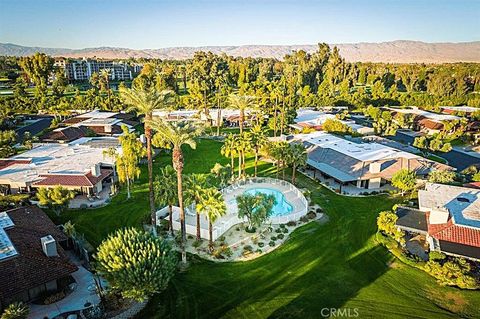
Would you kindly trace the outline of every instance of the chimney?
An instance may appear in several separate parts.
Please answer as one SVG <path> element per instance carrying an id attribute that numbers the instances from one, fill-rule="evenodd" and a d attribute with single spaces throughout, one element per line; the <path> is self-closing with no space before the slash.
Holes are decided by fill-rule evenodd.
<path id="1" fill-rule="evenodd" d="M 100 166 L 98 163 L 96 164 L 91 167 L 91 174 L 96 177 L 100 176 L 101 172 L 100 170 Z"/>
<path id="2" fill-rule="evenodd" d="M 107 133 L 112 133 L 112 126 L 110 125 L 105 125 L 104 128 L 104 132 Z"/>
<path id="3" fill-rule="evenodd" d="M 58 256 L 56 242 L 54 238 L 50 235 L 48 235 L 46 236 L 41 238 L 41 242 L 43 251 L 47 257 L 53 257 Z"/>

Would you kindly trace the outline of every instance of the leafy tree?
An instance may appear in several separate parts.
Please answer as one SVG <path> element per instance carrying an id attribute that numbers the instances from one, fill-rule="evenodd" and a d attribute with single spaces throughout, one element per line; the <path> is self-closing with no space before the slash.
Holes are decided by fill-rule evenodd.
<path id="1" fill-rule="evenodd" d="M 150 126 L 156 131 L 162 141 L 166 144 L 170 145 L 173 150 L 172 155 L 172 163 L 177 175 L 177 191 L 180 214 L 180 218 L 182 241 L 182 262 L 186 264 L 186 254 L 185 250 L 186 232 L 185 217 L 183 191 L 183 179 L 182 177 L 184 164 L 184 160 L 182 146 L 187 145 L 194 149 L 196 148 L 195 137 L 200 134 L 199 128 L 191 124 L 182 122 L 176 123 L 164 122 L 160 119 L 153 119 L 147 124 Z"/>
<path id="2" fill-rule="evenodd" d="M 12 147 L 16 142 L 17 135 L 15 131 L 13 130 L 6 130 L 4 131 L 0 131 L 0 158 L 4 158 L 9 157 L 15 154 L 16 152 L 14 148 Z"/>
<path id="3" fill-rule="evenodd" d="M 119 154 L 114 147 L 109 149 L 104 153 L 115 160 L 115 164 L 120 183 L 125 183 L 127 187 L 127 199 L 131 199 L 131 185 L 135 179 L 139 177 L 141 171 L 139 165 L 141 158 L 145 156 L 145 150 L 141 142 L 137 138 L 136 134 L 133 132 L 129 132 L 128 128 L 124 125 L 122 125 L 123 134 L 119 138 L 123 153 Z M 154 221 L 155 217 L 152 217 L 152 221 Z M 153 225 L 155 228 L 155 223 Z"/>
<path id="4" fill-rule="evenodd" d="M 59 68 L 55 72 L 54 81 L 53 79 L 52 88 L 52 92 L 57 98 L 62 97 L 64 93 L 68 84 L 68 80 L 65 76 L 65 74 L 64 70 Z"/>
<path id="5" fill-rule="evenodd" d="M 475 182 L 480 182 L 480 172 L 475 173 L 472 177 L 472 180 Z"/>
<path id="6" fill-rule="evenodd" d="M 247 231 L 252 232 L 263 223 L 267 220 L 272 213 L 273 206 L 276 205 L 276 198 L 272 195 L 268 195 L 261 193 L 251 195 L 249 194 L 243 194 L 236 197 L 236 200 L 238 208 L 238 218 L 246 218 L 248 222 Z"/>
<path id="7" fill-rule="evenodd" d="M 155 191 L 155 197 L 158 204 L 164 205 L 168 205 L 169 209 L 169 228 L 173 237 L 173 206 L 177 203 L 178 199 L 177 188 L 177 177 L 174 168 L 170 165 L 168 165 L 160 169 L 160 174 L 156 178 L 154 187 Z"/>
<path id="8" fill-rule="evenodd" d="M 203 191 L 196 206 L 197 211 L 206 216 L 209 222 L 209 239 L 210 247 L 214 246 L 213 245 L 213 238 L 212 233 L 213 229 L 212 224 L 219 218 L 225 215 L 227 211 L 226 205 L 225 201 L 221 192 L 215 188 L 209 188 Z"/>
<path id="9" fill-rule="evenodd" d="M 113 289 L 119 291 L 126 298 L 131 298 L 141 301 L 151 296 L 164 290 L 173 276 L 175 272 L 177 261 L 176 254 L 169 242 L 146 232 L 133 228 L 125 228 L 116 231 L 115 233 L 109 235 L 100 245 L 95 256 L 96 262 L 96 269 L 100 275 L 107 279 Z"/>
<path id="10" fill-rule="evenodd" d="M 127 110 L 127 112 L 134 111 L 138 115 L 144 115 L 144 129 L 147 147 L 148 174 L 149 186 L 149 196 L 150 210 L 152 218 L 152 224 L 155 225 L 155 205 L 153 185 L 153 171 L 152 148 L 152 129 L 149 123 L 151 123 L 153 111 L 157 109 L 165 109 L 171 107 L 174 101 L 174 93 L 168 90 L 158 91 L 153 88 L 146 88 L 139 85 L 135 85 L 130 89 L 124 87 L 121 88 L 120 95 L 125 103 L 131 106 Z"/>
<path id="11" fill-rule="evenodd" d="M 456 176 L 455 172 L 447 170 L 432 170 L 428 175 L 428 181 L 433 183 L 437 183 L 448 184 L 453 183 Z"/>
<path id="12" fill-rule="evenodd" d="M 429 137 L 423 136 L 419 136 L 421 137 L 417 137 L 414 139 L 413 146 L 414 146 L 420 149 L 424 155 L 425 156 L 426 156 L 428 151 L 438 152 L 447 152 L 451 151 L 452 148 L 450 143 L 447 143 L 443 141 L 440 137 L 440 136 Z"/>
<path id="13" fill-rule="evenodd" d="M 27 319 L 30 310 L 28 306 L 22 302 L 16 302 L 9 305 L 5 309 L 0 318 L 1 319 Z"/>
<path id="14" fill-rule="evenodd" d="M 40 205 L 50 207 L 58 216 L 62 212 L 68 207 L 70 200 L 74 198 L 75 194 L 73 191 L 66 189 L 61 186 L 57 186 L 53 188 L 39 188 L 37 193 L 37 197 L 39 201 Z"/>
<path id="15" fill-rule="evenodd" d="M 405 236 L 404 232 L 400 230 L 396 227 L 396 223 L 399 217 L 393 212 L 389 211 L 382 211 L 377 218 L 377 224 L 378 230 L 391 237 L 403 245 L 405 242 L 404 236 Z"/>
<path id="16" fill-rule="evenodd" d="M 324 123 L 322 125 L 322 129 L 327 132 L 332 133 L 338 134 L 342 135 L 351 134 L 352 132 L 351 128 L 347 125 L 336 119 L 326 119 Z"/>
<path id="17" fill-rule="evenodd" d="M 36 52 L 33 56 L 29 56 L 21 58 L 19 62 L 20 66 L 24 72 L 28 77 L 35 85 L 36 92 L 36 96 L 38 97 L 47 95 L 47 89 L 48 79 L 50 75 L 53 70 L 54 59 L 46 54 Z"/>
<path id="18" fill-rule="evenodd" d="M 480 285 L 476 281 L 475 277 L 472 276 L 471 271 L 471 267 L 469 263 L 465 259 L 461 258 L 455 258 L 455 259 L 440 263 L 435 259 L 430 259 L 426 264 L 424 268 L 426 272 L 434 276 L 441 285 L 457 286 L 463 289 L 478 289 Z"/>
<path id="19" fill-rule="evenodd" d="M 402 192 L 402 196 L 405 192 L 409 192 L 414 190 L 416 185 L 416 173 L 407 169 L 402 169 L 393 174 L 391 182 L 393 186 L 401 190 Z"/>

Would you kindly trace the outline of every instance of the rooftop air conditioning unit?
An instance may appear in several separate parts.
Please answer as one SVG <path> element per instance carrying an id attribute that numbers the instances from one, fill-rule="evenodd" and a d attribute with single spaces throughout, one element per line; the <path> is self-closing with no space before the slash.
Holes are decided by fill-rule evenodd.
<path id="1" fill-rule="evenodd" d="M 50 235 L 48 235 L 46 236 L 41 238 L 41 242 L 43 251 L 47 257 L 53 257 L 58 256 L 56 242 L 54 238 Z"/>

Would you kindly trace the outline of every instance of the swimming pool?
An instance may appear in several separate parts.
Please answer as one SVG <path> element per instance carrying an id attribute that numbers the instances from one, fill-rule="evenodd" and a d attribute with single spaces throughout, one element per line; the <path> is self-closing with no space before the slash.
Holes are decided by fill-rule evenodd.
<path id="1" fill-rule="evenodd" d="M 293 210 L 293 206 L 288 202 L 282 192 L 274 189 L 264 188 L 253 188 L 245 191 L 244 194 L 254 195 L 252 194 L 262 193 L 268 195 L 273 195 L 276 200 L 276 204 L 273 208 L 272 216 L 282 216 L 290 214 Z"/>

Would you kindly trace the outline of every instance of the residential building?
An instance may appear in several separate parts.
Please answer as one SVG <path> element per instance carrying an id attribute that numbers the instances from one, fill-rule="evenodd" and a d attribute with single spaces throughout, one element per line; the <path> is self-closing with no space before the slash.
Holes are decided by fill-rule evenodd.
<path id="1" fill-rule="evenodd" d="M 132 80 L 135 74 L 137 74 L 141 71 L 141 66 L 137 64 L 132 67 L 125 62 L 121 62 L 97 59 L 99 60 L 84 58 L 80 60 L 69 60 L 63 63 L 59 58 L 58 63 L 59 66 L 63 65 L 65 70 L 65 74 L 68 80 L 73 81 L 88 81 L 93 73 L 99 73 L 103 70 L 108 70 L 109 72 L 110 80 L 119 81 Z"/>
<path id="2" fill-rule="evenodd" d="M 33 149 L 7 159 L 0 159 L 0 191 L 4 194 L 11 194 L 35 191 L 38 187 L 54 187 L 59 185 L 85 195 L 94 196 L 101 192 L 114 178 L 114 160 L 103 153 L 112 146 L 121 152 L 121 148 L 117 138 L 109 137 L 84 137 L 68 143 L 42 144 L 36 145 Z"/>
<path id="3" fill-rule="evenodd" d="M 412 117 L 413 125 L 413 129 L 417 131 L 422 131 L 428 134 L 432 134 L 439 133 L 444 127 L 444 122 L 449 121 L 460 120 L 460 117 L 454 115 L 446 114 L 440 114 L 422 110 L 415 107 L 410 108 L 385 108 L 392 112 L 392 116 L 398 113 L 405 114 L 410 114 Z"/>
<path id="4" fill-rule="evenodd" d="M 405 231 L 424 236 L 429 247 L 430 251 L 439 251 L 452 256 L 458 256 L 480 261 L 480 190 L 473 188 L 454 186 L 432 183 L 426 183 L 425 188 L 418 192 L 419 208 L 415 209 L 404 207 L 398 207 L 397 212 L 398 218 L 397 223 L 397 227 Z"/>
<path id="5" fill-rule="evenodd" d="M 340 192 L 346 193 L 350 192 L 354 193 L 378 191 L 384 189 L 391 189 L 390 181 L 394 174 L 401 169 L 408 169 L 414 171 L 419 178 L 424 178 L 431 170 L 452 170 L 449 166 L 432 161 L 411 153 L 403 151 L 375 142 L 371 143 L 357 142 L 353 140 L 349 140 L 323 132 L 316 132 L 308 134 L 301 134 L 284 137 L 288 141 L 301 141 L 307 149 L 307 166 L 315 178 L 326 181 Z"/>
<path id="6" fill-rule="evenodd" d="M 134 127 L 140 122 L 134 120 L 135 115 L 127 113 L 110 112 L 95 110 L 65 120 L 62 124 L 71 126 L 72 127 L 83 128 L 85 132 L 96 135 L 101 136 L 112 136 L 117 137 L 123 133 L 121 126 L 126 125 L 130 132 L 134 131 Z M 89 134 L 85 133 L 84 137 Z"/>
<path id="7" fill-rule="evenodd" d="M 441 106 L 440 108 L 442 113 L 453 115 L 459 115 L 461 114 L 470 117 L 473 113 L 478 112 L 476 113 L 480 112 L 480 108 L 476 107 L 466 106 Z"/>
<path id="8" fill-rule="evenodd" d="M 77 266 L 70 262 L 61 245 L 65 243 L 67 238 L 55 225 L 40 208 L 32 206 L 13 209 L 0 213 L 0 309 L 15 301 L 22 301 L 26 302 L 34 300 L 47 291 L 51 292 L 60 291 L 73 281 L 71 274 L 78 270 Z"/>
<path id="9" fill-rule="evenodd" d="M 363 135 L 371 135 L 375 134 L 374 128 L 357 124 L 353 121 L 347 120 L 349 121 L 337 119 L 336 115 L 332 113 L 327 113 L 310 109 L 301 109 L 297 111 L 297 116 L 294 120 L 294 124 L 290 126 L 295 129 L 301 130 L 305 128 L 310 128 L 318 131 L 323 130 L 322 124 L 323 125 L 327 119 L 337 120 L 347 125 L 354 132 Z"/>

